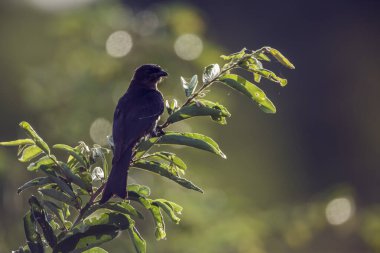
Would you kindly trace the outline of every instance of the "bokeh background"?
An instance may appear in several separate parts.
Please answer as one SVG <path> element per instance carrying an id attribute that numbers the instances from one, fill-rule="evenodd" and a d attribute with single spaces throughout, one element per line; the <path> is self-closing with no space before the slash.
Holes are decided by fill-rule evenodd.
<path id="1" fill-rule="evenodd" d="M 178 77 L 200 74 L 205 65 L 221 61 L 219 55 L 235 52 L 244 47 L 255 49 L 268 45 L 281 50 L 296 66 L 296 71 L 289 71 L 274 63 L 269 66 L 290 82 L 285 89 L 265 81 L 260 85 L 277 106 L 279 112 L 274 115 L 265 114 L 246 98 L 223 87 L 215 87 L 210 97 L 227 106 L 232 114 L 227 126 L 220 126 L 206 119 L 188 120 L 175 127 L 180 130 L 199 132 L 214 137 L 228 157 L 227 161 L 200 151 L 188 149 L 177 150 L 190 167 L 187 177 L 205 189 L 205 194 L 187 191 L 159 177 L 145 173 L 133 173 L 131 181 L 150 185 L 154 196 L 172 199 L 185 208 L 180 226 L 167 223 L 168 240 L 156 242 L 149 218 L 139 225 L 148 245 L 148 252 L 218 252 L 223 253 L 348 252 L 380 252 L 380 116 L 380 70 L 380 2 L 375 0 L 317 1 L 250 1 L 244 0 L 226 1 L 204 0 L 174 1 L 17 0 L 0 1 L 0 140 L 12 140 L 22 136 L 17 126 L 21 120 L 29 121 L 50 144 L 63 143 L 74 145 L 80 140 L 105 145 L 105 135 L 110 133 L 113 109 L 127 86 L 134 68 L 143 63 L 158 63 L 170 72 L 170 77 L 160 86 L 167 99 L 185 100 Z M 9 252 L 25 242 L 21 217 L 25 213 L 28 193 L 17 196 L 16 188 L 32 176 L 16 158 L 14 149 L 0 148 L 0 252 Z M 111 252 L 134 252 L 127 235 L 123 234 L 114 242 L 104 245 Z"/>

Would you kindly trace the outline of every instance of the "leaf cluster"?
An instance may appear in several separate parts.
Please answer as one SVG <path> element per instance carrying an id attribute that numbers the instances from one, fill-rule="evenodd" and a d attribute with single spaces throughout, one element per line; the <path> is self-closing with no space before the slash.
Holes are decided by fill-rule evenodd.
<path id="1" fill-rule="evenodd" d="M 6 142 L 0 142 L 0 146 L 18 146 L 19 161 L 27 164 L 27 171 L 36 172 L 40 175 L 19 187 L 18 194 L 31 188 L 38 190 L 38 196 L 31 195 L 29 199 L 30 209 L 24 216 L 24 228 L 26 239 L 26 245 L 19 248 L 16 252 L 43 252 L 50 247 L 54 253 L 63 252 L 107 252 L 97 246 L 114 239 L 122 231 L 127 230 L 137 253 L 146 252 L 146 243 L 135 225 L 135 219 L 144 218 L 136 206 L 148 210 L 152 216 L 155 224 L 155 235 L 158 240 L 166 238 L 164 212 L 173 223 L 179 223 L 182 207 L 171 201 L 163 199 L 150 199 L 150 187 L 142 185 L 127 185 L 128 199 L 114 199 L 100 206 L 98 202 L 108 176 L 108 161 L 112 151 L 96 144 L 91 147 L 81 141 L 75 148 L 64 144 L 57 144 L 50 147 L 27 122 L 21 122 L 20 126 L 30 138 Z M 195 117 L 206 116 L 216 123 L 224 125 L 231 115 L 227 108 L 219 103 L 205 99 L 206 94 L 214 83 L 225 85 L 243 94 L 258 104 L 259 108 L 267 113 L 276 113 L 276 108 L 263 91 L 256 85 L 263 77 L 284 87 L 287 83 L 286 79 L 281 78 L 271 71 L 263 67 L 263 62 L 270 62 L 272 57 L 288 68 L 294 69 L 294 65 L 277 50 L 269 47 L 264 47 L 256 51 L 244 49 L 236 53 L 221 57 L 226 61 L 222 68 L 217 64 L 211 64 L 204 69 L 201 80 L 195 75 L 188 79 L 181 76 L 181 84 L 185 92 L 186 100 L 180 107 L 177 100 L 166 101 L 167 119 L 158 127 L 162 130 L 172 124 Z M 184 177 L 187 167 L 184 161 L 174 153 L 166 151 L 151 152 L 152 146 L 181 145 L 206 151 L 226 159 L 226 156 L 215 141 L 209 137 L 199 133 L 167 132 L 157 136 L 148 136 L 139 142 L 134 151 L 130 168 L 144 170 L 167 178 L 185 188 L 203 193 L 201 188 Z M 231 72 L 236 69 L 243 69 L 253 74 L 253 81 L 249 81 L 242 77 Z M 65 152 L 67 159 L 61 162 L 51 150 Z M 110 143 L 112 148 L 112 137 Z"/>

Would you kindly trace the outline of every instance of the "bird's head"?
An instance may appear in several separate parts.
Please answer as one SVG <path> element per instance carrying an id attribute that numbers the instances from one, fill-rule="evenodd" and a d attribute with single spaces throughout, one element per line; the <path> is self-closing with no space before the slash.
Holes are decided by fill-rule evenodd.
<path id="1" fill-rule="evenodd" d="M 138 83 L 139 86 L 143 86 L 149 88 L 157 88 L 157 84 L 163 79 L 161 78 L 168 76 L 168 73 L 163 70 L 159 65 L 151 64 L 146 64 L 137 68 L 133 77 L 133 81 L 137 83 Z"/>

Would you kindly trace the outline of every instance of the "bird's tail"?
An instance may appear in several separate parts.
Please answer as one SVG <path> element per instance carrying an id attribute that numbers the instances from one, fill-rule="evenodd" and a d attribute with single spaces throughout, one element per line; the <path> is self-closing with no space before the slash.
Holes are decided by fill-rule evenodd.
<path id="1" fill-rule="evenodd" d="M 122 157 L 116 162 L 113 161 L 111 171 L 104 189 L 102 197 L 98 204 L 103 204 L 109 200 L 114 194 L 123 199 L 127 198 L 127 192 L 126 187 L 127 183 L 128 169 L 132 156 L 132 149 L 128 149 Z"/>

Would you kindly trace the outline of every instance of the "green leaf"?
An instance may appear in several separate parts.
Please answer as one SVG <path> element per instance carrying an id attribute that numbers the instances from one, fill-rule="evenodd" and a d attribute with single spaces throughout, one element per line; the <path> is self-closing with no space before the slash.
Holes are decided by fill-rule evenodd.
<path id="1" fill-rule="evenodd" d="M 164 199 L 157 199 L 154 201 L 159 201 L 164 203 L 171 207 L 173 211 L 177 214 L 181 214 L 183 209 L 182 206 L 179 205 L 171 201 Z"/>
<path id="2" fill-rule="evenodd" d="M 261 75 L 257 74 L 258 73 L 253 73 L 254 77 L 254 81 L 258 83 L 260 83 L 261 79 Z"/>
<path id="3" fill-rule="evenodd" d="M 267 113 L 275 113 L 276 109 L 272 102 L 267 98 L 265 93 L 262 90 L 252 83 L 248 81 L 242 77 L 239 76 L 234 74 L 228 74 L 226 75 L 225 75 L 219 79 L 222 83 L 238 91 L 252 99 L 254 101 L 258 103 L 260 109 Z"/>
<path id="4" fill-rule="evenodd" d="M 22 155 L 23 151 L 28 147 L 32 145 L 30 144 L 24 144 L 26 145 L 22 145 L 18 146 L 18 150 L 17 155 L 18 157 Z"/>
<path id="5" fill-rule="evenodd" d="M 66 218 L 70 217 L 70 207 L 69 205 L 65 203 L 61 203 L 61 208 L 63 212 L 65 218 L 68 219 Z M 68 222 L 70 221 L 66 221 L 64 222 Z"/>
<path id="6" fill-rule="evenodd" d="M 77 253 L 82 252 L 85 250 L 95 247 L 113 239 L 119 234 L 119 230 L 117 226 L 111 225 L 96 225 L 89 227 L 86 231 L 82 232 L 78 232 L 70 234 L 58 243 L 56 247 L 53 249 L 53 253 L 68 253 L 66 252 Z"/>
<path id="7" fill-rule="evenodd" d="M 39 160 L 35 162 L 30 164 L 27 168 L 28 171 L 37 171 L 39 170 L 41 166 L 53 166 L 55 164 L 53 160 L 48 156 L 44 156 L 39 159 Z"/>
<path id="8" fill-rule="evenodd" d="M 103 249 L 98 247 L 95 247 L 88 250 L 82 252 L 84 253 L 107 253 L 109 252 Z"/>
<path id="9" fill-rule="evenodd" d="M 163 217 L 161 211 L 159 207 L 155 205 L 151 205 L 150 211 L 153 216 L 156 226 L 155 232 L 155 236 L 157 240 L 165 239 L 166 238 L 165 225 Z"/>
<path id="10" fill-rule="evenodd" d="M 20 127 L 24 129 L 30 137 L 34 140 L 35 144 L 43 150 L 46 154 L 50 154 L 50 149 L 46 142 L 43 141 L 43 140 L 36 132 L 31 126 L 28 122 L 23 121 L 20 124 L 19 123 Z"/>
<path id="11" fill-rule="evenodd" d="M 153 138 L 149 138 L 151 139 L 141 141 L 137 146 L 137 150 L 135 155 L 134 156 L 134 160 L 138 160 L 139 159 L 150 150 L 153 146 L 155 144 L 159 141 L 161 137 L 155 137 Z"/>
<path id="12" fill-rule="evenodd" d="M 220 73 L 220 68 L 218 64 L 212 64 L 208 66 L 207 66 L 204 71 L 202 79 L 204 84 L 210 82 L 216 78 Z"/>
<path id="13" fill-rule="evenodd" d="M 32 214 L 31 215 L 31 211 L 28 211 L 24 217 L 23 219 L 24 225 L 24 229 L 27 242 L 29 248 L 32 253 L 44 253 L 44 250 L 42 241 L 41 236 L 36 229 L 35 222 L 35 221 Z"/>
<path id="14" fill-rule="evenodd" d="M 185 91 L 185 93 L 186 97 L 190 97 L 194 92 L 197 86 L 198 82 L 198 77 L 199 76 L 195 75 L 189 80 L 187 80 L 183 77 L 181 77 L 181 81 L 183 88 Z"/>
<path id="15" fill-rule="evenodd" d="M 287 80 L 283 78 L 278 77 L 275 73 L 269 70 L 263 68 L 263 67 L 262 63 L 255 58 L 251 57 L 246 61 L 240 64 L 241 67 L 251 72 L 253 72 L 255 82 L 260 82 L 261 78 L 262 77 L 263 77 L 273 82 L 279 83 L 282 87 L 286 86 L 287 82 Z"/>
<path id="16" fill-rule="evenodd" d="M 167 145 L 182 145 L 191 147 L 207 151 L 218 155 L 222 157 L 222 158 L 226 158 L 226 156 L 220 149 L 217 143 L 209 137 L 201 134 L 195 133 L 186 133 L 170 132 L 166 132 L 166 134 L 162 136 L 158 137 L 151 138 L 146 141 L 146 146 L 150 145 L 153 146 L 154 144 Z M 140 152 L 140 145 L 137 151 Z"/>
<path id="17" fill-rule="evenodd" d="M 32 160 L 44 152 L 36 145 L 32 145 L 27 147 L 23 150 L 21 157 L 19 159 L 20 162 L 28 162 Z"/>
<path id="18" fill-rule="evenodd" d="M 46 200 L 45 200 L 42 202 L 43 206 L 47 207 L 51 212 L 55 214 L 56 218 L 60 221 L 65 228 L 68 229 L 71 227 L 66 225 L 69 225 L 65 223 L 65 219 L 63 211 L 60 207 L 53 202 Z"/>
<path id="19" fill-rule="evenodd" d="M 79 231 L 95 225 L 113 225 L 117 227 L 122 230 L 128 229 L 132 223 L 133 226 L 134 222 L 127 214 L 117 212 L 107 211 L 109 212 L 105 212 L 98 215 L 91 216 L 87 218 L 84 220 L 82 225 L 78 227 Z"/>
<path id="20" fill-rule="evenodd" d="M 69 167 L 68 166 L 68 165 L 62 162 L 58 162 L 61 168 L 62 168 L 62 172 L 69 181 L 75 184 L 88 192 L 90 192 L 92 191 L 92 187 L 91 183 L 86 180 L 82 180 L 82 178 L 73 173 Z"/>
<path id="21" fill-rule="evenodd" d="M 139 202 L 141 204 L 148 210 L 151 208 L 151 201 L 152 201 L 151 199 L 136 195 L 138 196 L 135 200 Z"/>
<path id="22" fill-rule="evenodd" d="M 263 53 L 261 52 L 257 54 L 256 57 L 257 59 L 269 62 L 271 62 L 270 58 Z"/>
<path id="23" fill-rule="evenodd" d="M 267 79 L 274 82 L 279 83 L 282 87 L 286 86 L 287 82 L 287 80 L 283 78 L 278 77 L 275 73 L 269 70 L 265 69 L 258 69 L 253 72 L 257 74 L 261 76 L 262 76 Z"/>
<path id="24" fill-rule="evenodd" d="M 78 209 L 79 209 L 80 205 L 80 204 L 77 199 L 73 198 L 62 192 L 55 189 L 39 189 L 39 193 L 40 192 L 44 195 L 54 199 L 60 202 L 63 202 Z"/>
<path id="25" fill-rule="evenodd" d="M 295 66 L 283 55 L 276 49 L 270 47 L 266 47 L 266 48 L 271 55 L 278 61 L 283 65 L 288 68 L 293 69 L 295 69 Z"/>
<path id="26" fill-rule="evenodd" d="M 59 188 L 64 192 L 71 196 L 72 198 L 76 198 L 76 196 L 75 194 L 69 185 L 61 179 L 58 176 L 52 169 L 43 165 L 39 167 L 49 178 L 52 182 L 56 183 Z"/>
<path id="27" fill-rule="evenodd" d="M 12 253 L 31 253 L 31 252 L 28 246 L 27 245 L 25 246 L 20 246 L 18 250 L 12 251 Z"/>
<path id="28" fill-rule="evenodd" d="M 153 161 L 149 161 L 139 160 L 131 165 L 131 166 L 153 172 L 170 179 L 182 186 L 186 188 L 194 190 L 203 193 L 203 190 L 197 186 L 192 183 L 192 182 L 178 176 L 178 172 L 175 171 L 166 164 Z"/>
<path id="29" fill-rule="evenodd" d="M 165 225 L 162 214 L 159 207 L 157 205 L 153 204 L 152 205 L 153 200 L 143 197 L 139 197 L 135 199 L 135 200 L 142 204 L 146 209 L 150 211 L 153 217 L 156 226 L 155 231 L 155 235 L 157 240 L 165 239 L 166 238 Z"/>
<path id="30" fill-rule="evenodd" d="M 221 58 L 224 60 L 238 60 L 242 59 L 242 57 L 247 53 L 245 53 L 247 49 L 245 48 L 242 49 L 242 50 L 236 53 L 231 54 L 226 56 L 227 55 L 221 55 Z"/>
<path id="31" fill-rule="evenodd" d="M 22 145 L 31 144 L 29 145 L 35 144 L 33 140 L 31 139 L 21 139 L 12 141 L 4 142 L 0 142 L 0 146 L 18 146 Z"/>
<path id="32" fill-rule="evenodd" d="M 148 197 L 149 197 L 151 192 L 149 187 L 144 185 L 135 184 L 131 184 L 127 186 L 127 190 L 130 191 L 132 191 L 136 193 L 141 196 Z"/>
<path id="33" fill-rule="evenodd" d="M 52 228 L 49 223 L 46 219 L 46 213 L 42 205 L 41 205 L 36 197 L 32 195 L 29 199 L 29 203 L 31 207 L 31 212 L 34 218 L 38 223 L 40 226 L 44 236 L 49 245 L 49 246 L 53 248 L 57 243 L 57 239 Z"/>
<path id="34" fill-rule="evenodd" d="M 135 226 L 132 226 L 128 231 L 133 244 L 137 253 L 146 253 L 146 243 L 144 239 L 142 237 L 138 231 Z"/>
<path id="35" fill-rule="evenodd" d="M 88 167 L 88 163 L 86 161 L 84 157 L 79 151 L 74 148 L 64 144 L 57 144 L 53 146 L 53 148 L 63 150 L 67 152 L 77 160 L 80 164 L 86 168 Z"/>
<path id="36" fill-rule="evenodd" d="M 166 100 L 165 102 L 165 106 L 169 115 L 170 115 L 175 111 L 178 109 L 178 101 L 175 99 L 173 99 L 170 103 L 169 100 Z"/>
<path id="37" fill-rule="evenodd" d="M 156 152 L 145 157 L 143 158 L 146 158 L 156 160 L 163 160 L 169 162 L 169 165 L 173 165 L 177 166 L 180 170 L 186 170 L 187 168 L 187 166 L 184 161 L 180 158 L 174 153 L 163 151 L 159 151 L 161 152 Z"/>
<path id="38" fill-rule="evenodd" d="M 104 204 L 100 205 L 96 204 L 89 208 L 87 212 L 85 213 L 84 217 L 88 217 L 89 216 L 96 211 L 100 209 L 106 209 L 117 212 L 125 214 L 134 216 L 139 218 L 143 218 L 143 215 L 138 211 L 131 205 L 127 202 L 129 201 L 121 201 L 123 202 L 111 203 L 113 202 L 108 202 Z"/>
<path id="39" fill-rule="evenodd" d="M 201 100 L 194 101 L 178 110 L 172 114 L 171 114 L 167 120 L 170 124 L 176 122 L 196 116 L 210 116 L 213 118 L 230 117 L 231 115 L 227 109 L 224 106 L 214 102 L 206 100 L 200 99 Z"/>
<path id="40" fill-rule="evenodd" d="M 17 193 L 19 194 L 23 191 L 29 188 L 39 186 L 44 186 L 44 185 L 52 183 L 51 179 L 48 177 L 40 177 L 33 179 L 27 182 L 18 188 Z"/>
<path id="41" fill-rule="evenodd" d="M 179 224 L 180 220 L 180 219 L 176 214 L 172 208 L 172 207 L 167 204 L 163 201 L 159 200 L 154 200 L 152 203 L 156 205 L 162 209 L 170 218 L 174 223 Z"/>

